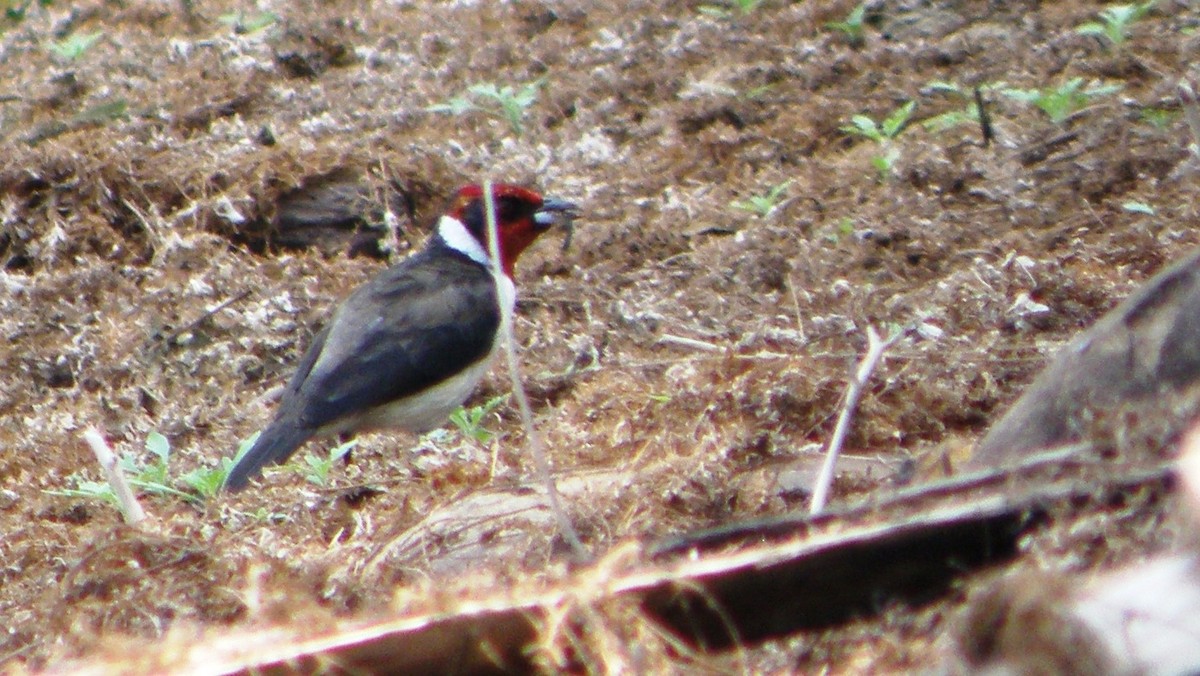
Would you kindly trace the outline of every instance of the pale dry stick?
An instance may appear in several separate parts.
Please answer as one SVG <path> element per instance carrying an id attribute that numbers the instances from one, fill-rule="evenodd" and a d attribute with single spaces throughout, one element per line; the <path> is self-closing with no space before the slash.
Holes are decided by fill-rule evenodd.
<path id="1" fill-rule="evenodd" d="M 799 342 L 803 343 L 807 342 L 806 334 L 803 323 L 804 314 L 801 309 L 796 290 L 796 286 L 790 274 L 787 279 L 787 285 L 795 314 L 796 325 L 799 336 Z"/>
<path id="2" fill-rule="evenodd" d="M 138 502 L 129 485 L 115 455 L 99 431 L 93 427 L 87 427 L 82 436 L 94 454 L 117 498 L 120 510 L 126 522 L 131 525 L 136 525 L 145 520 L 146 515 Z"/>
<path id="3" fill-rule="evenodd" d="M 534 460 L 547 492 L 548 502 L 564 538 L 580 561 L 591 560 L 591 555 L 585 547 L 562 507 L 555 481 L 545 455 L 541 437 L 534 427 L 531 407 L 521 381 L 512 321 L 501 323 L 512 390 L 517 402 L 526 436 L 526 445 Z M 483 189 L 488 236 L 488 249 L 491 262 L 497 300 L 502 297 L 501 279 L 504 274 L 501 264 L 495 206 L 493 195 L 493 181 L 485 180 Z"/>
<path id="4" fill-rule="evenodd" d="M 849 424 L 867 381 L 881 359 L 884 351 L 904 335 L 906 331 L 897 331 L 884 340 L 880 339 L 873 326 L 867 326 L 868 347 L 848 387 L 822 467 L 815 485 L 810 507 L 810 515 L 816 515 L 824 509 L 831 488 L 836 460 L 848 430 Z"/>
<path id="5" fill-rule="evenodd" d="M 659 344 L 671 344 L 694 349 L 712 352 L 722 352 L 723 348 L 710 342 L 665 333 L 660 336 L 656 342 Z"/>
<path id="6" fill-rule="evenodd" d="M 1200 157 L 1200 102 L 1197 98 L 1197 94 L 1188 80 L 1184 79 L 1180 81 L 1177 88 L 1178 94 L 1181 101 L 1185 119 L 1192 134 L 1194 142 L 1188 146 L 1196 156 Z"/>

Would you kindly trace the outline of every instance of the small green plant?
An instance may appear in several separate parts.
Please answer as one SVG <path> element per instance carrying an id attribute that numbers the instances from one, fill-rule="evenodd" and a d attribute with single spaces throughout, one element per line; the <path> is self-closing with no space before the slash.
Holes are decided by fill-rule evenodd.
<path id="1" fill-rule="evenodd" d="M 916 101 L 910 101 L 892 112 L 880 122 L 864 114 L 854 115 L 851 119 L 851 124 L 842 126 L 841 130 L 848 135 L 864 137 L 873 141 L 879 146 L 880 153 L 872 157 L 871 162 L 879 174 L 881 179 L 886 179 L 892 174 L 900 153 L 893 143 L 906 127 L 915 109 Z"/>
<path id="2" fill-rule="evenodd" d="M 240 11 L 224 14 L 218 17 L 218 21 L 230 27 L 236 34 L 251 35 L 262 31 L 279 22 L 280 16 L 271 12 L 257 12 L 252 14 Z"/>
<path id="3" fill-rule="evenodd" d="M 718 18 L 728 18 L 736 16 L 745 16 L 750 14 L 756 10 L 766 0 L 727 0 L 719 4 L 709 4 L 701 5 L 698 9 L 699 13 Z"/>
<path id="4" fill-rule="evenodd" d="M 826 28 L 842 33 L 852 46 L 859 47 L 865 44 L 865 23 L 867 4 L 865 0 L 850 12 L 844 20 L 825 23 Z"/>
<path id="5" fill-rule="evenodd" d="M 898 108 L 878 123 L 870 117 L 864 114 L 859 114 L 852 116 L 850 125 L 841 126 L 841 130 L 850 135 L 864 137 L 881 144 L 893 140 L 904 130 L 916 106 L 916 101 L 911 101 Z"/>
<path id="6" fill-rule="evenodd" d="M 505 394 L 493 398 L 481 405 L 470 408 L 460 407 L 450 414 L 449 419 L 463 437 L 473 440 L 481 444 L 486 444 L 496 435 L 492 432 L 486 429 L 483 425 L 485 418 L 499 406 L 508 400 L 509 395 Z"/>
<path id="7" fill-rule="evenodd" d="M 1162 108 L 1148 107 L 1142 109 L 1139 113 L 1139 118 L 1144 122 L 1159 131 L 1166 131 L 1171 125 L 1180 115 L 1179 111 Z"/>
<path id="8" fill-rule="evenodd" d="M 926 130 L 935 133 L 940 133 L 964 125 L 979 125 L 981 118 L 979 107 L 974 95 L 974 89 L 953 82 L 943 81 L 932 81 L 925 87 L 929 92 L 944 95 L 963 102 L 963 107 L 956 109 L 928 118 L 921 123 Z M 1002 89 L 1007 86 L 1002 82 L 983 84 L 978 88 L 982 94 Z"/>
<path id="9" fill-rule="evenodd" d="M 743 100 L 752 101 L 760 99 L 768 93 L 775 87 L 775 82 L 753 87 L 739 93 L 737 93 L 737 97 Z"/>
<path id="10" fill-rule="evenodd" d="M 1154 6 L 1158 0 L 1150 0 L 1146 2 L 1135 4 L 1121 4 L 1111 5 L 1099 13 L 1099 22 L 1089 22 L 1082 24 L 1075 29 L 1078 34 L 1101 37 L 1107 39 L 1112 46 L 1121 47 L 1129 37 L 1132 24 L 1144 17 Z"/>
<path id="11" fill-rule="evenodd" d="M 329 475 L 334 465 L 352 451 L 358 444 L 358 439 L 352 439 L 333 448 L 323 457 L 316 454 L 310 453 L 305 456 L 305 467 L 301 468 L 306 480 L 315 485 L 323 488 L 328 485 Z"/>
<path id="12" fill-rule="evenodd" d="M 735 209 L 752 213 L 761 218 L 766 218 L 779 206 L 788 187 L 792 181 L 788 180 L 773 186 L 766 194 L 751 196 L 744 200 L 736 200 L 729 205 Z"/>
<path id="13" fill-rule="evenodd" d="M 222 458 L 215 467 L 208 468 L 202 467 L 194 469 L 180 477 L 181 482 L 205 500 L 216 497 L 220 492 L 229 473 L 239 460 L 253 447 L 262 431 L 259 431 L 239 443 L 238 449 L 233 458 Z"/>
<path id="14" fill-rule="evenodd" d="M 215 467 L 194 469 L 173 480 L 170 471 L 171 446 L 169 440 L 158 431 L 150 431 L 143 446 L 150 456 L 150 461 L 142 461 L 129 454 L 124 454 L 118 458 L 118 464 L 127 477 L 130 486 L 145 494 L 178 498 L 192 504 L 199 504 L 216 496 L 235 460 L 224 459 Z M 46 492 L 55 495 L 102 500 L 119 507 L 117 497 L 107 482 L 91 481 L 76 478 L 74 488 Z M 255 436 L 241 444 L 238 457 L 246 452 L 253 444 Z"/>
<path id="15" fill-rule="evenodd" d="M 51 42 L 48 48 L 50 52 L 59 58 L 67 62 L 74 62 L 80 58 L 104 36 L 102 32 L 73 34 L 59 41 Z"/>
<path id="16" fill-rule="evenodd" d="M 479 111 L 506 120 L 514 133 L 519 137 L 523 131 L 523 120 L 526 112 L 537 100 L 544 79 L 539 79 L 518 88 L 511 86 L 499 86 L 493 83 L 479 83 L 468 88 L 466 94 L 451 99 L 447 102 L 430 106 L 426 109 L 432 112 L 460 115 L 473 111 Z"/>
<path id="17" fill-rule="evenodd" d="M 1018 89 L 1012 88 L 1001 90 L 1002 94 L 1015 100 L 1034 105 L 1045 113 L 1053 123 L 1060 124 L 1066 120 L 1073 114 L 1095 100 L 1122 90 L 1120 84 L 1096 84 L 1086 87 L 1083 78 L 1076 77 L 1057 87 L 1049 87 L 1041 89 Z"/>

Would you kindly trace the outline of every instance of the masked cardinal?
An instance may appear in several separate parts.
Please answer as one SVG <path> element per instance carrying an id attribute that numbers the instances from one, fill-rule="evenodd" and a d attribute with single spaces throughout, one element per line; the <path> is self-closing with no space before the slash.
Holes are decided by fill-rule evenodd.
<path id="1" fill-rule="evenodd" d="M 493 190 L 501 270 L 498 299 L 489 252 L 483 190 L 477 185 L 464 186 L 422 250 L 374 277 L 342 302 L 304 355 L 283 396 L 276 417 L 229 472 L 224 486 L 233 492 L 244 488 L 267 464 L 284 462 L 311 437 L 395 427 L 419 433 L 435 428 L 470 395 L 487 370 L 515 306 L 514 265 L 520 254 L 547 228 L 576 216 L 576 205 L 513 185 L 495 184 Z"/>

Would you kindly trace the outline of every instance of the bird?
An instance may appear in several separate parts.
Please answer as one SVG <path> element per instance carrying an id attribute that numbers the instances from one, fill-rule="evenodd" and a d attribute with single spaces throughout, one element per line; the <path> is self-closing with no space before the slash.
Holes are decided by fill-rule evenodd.
<path id="1" fill-rule="evenodd" d="M 499 183 L 492 185 L 501 273 L 497 286 L 489 252 L 483 188 L 473 184 L 460 188 L 421 251 L 378 273 L 341 302 L 305 352 L 282 395 L 276 414 L 248 451 L 236 459 L 223 484 L 227 492 L 241 491 L 269 464 L 282 464 L 311 438 L 397 428 L 421 434 L 438 426 L 471 394 L 488 369 L 515 308 L 514 265 L 521 253 L 546 231 L 558 223 L 570 224 L 578 215 L 577 205 L 518 185 Z"/>

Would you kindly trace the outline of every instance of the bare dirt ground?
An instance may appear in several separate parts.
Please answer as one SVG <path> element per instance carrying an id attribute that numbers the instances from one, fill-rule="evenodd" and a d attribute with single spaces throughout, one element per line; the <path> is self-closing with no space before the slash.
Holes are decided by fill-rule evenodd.
<path id="1" fill-rule="evenodd" d="M 849 439 L 850 453 L 875 460 L 872 471 L 838 483 L 837 503 L 891 489 L 903 467 L 951 469 L 1057 347 L 1198 241 L 1198 182 L 1173 90 L 1199 52 L 1200 15 L 1189 0 L 1162 0 L 1118 48 L 1074 30 L 1105 6 L 1097 2 L 880 2 L 858 46 L 824 24 L 845 18 L 856 3 L 767 1 L 746 14 L 712 17 L 694 3 L 395 2 L 261 5 L 278 18 L 260 31 L 234 30 L 235 3 L 81 2 L 32 7 L 0 37 L 0 619 L 0 669 L 42 668 L 78 658 L 119 662 L 130 639 L 167 653 L 191 636 L 279 623 L 304 632 L 401 608 L 447 607 L 474 594 L 533 589 L 564 574 L 567 558 L 545 519 L 487 530 L 488 518 L 536 480 L 516 413 L 504 404 L 483 425 L 498 436 L 482 445 L 451 432 L 422 441 L 400 433 L 368 435 L 322 487 L 305 479 L 302 460 L 247 493 L 197 502 L 170 495 L 142 497 L 153 524 L 132 530 L 106 501 L 50 493 L 102 478 L 80 435 L 86 425 L 101 427 L 116 449 L 147 462 L 146 435 L 158 431 L 170 441 L 172 476 L 216 465 L 271 416 L 268 392 L 282 382 L 333 304 L 384 264 L 420 242 L 449 194 L 461 183 L 489 178 L 525 183 L 582 205 L 569 250 L 552 234 L 521 260 L 518 333 L 526 380 L 555 470 L 583 478 L 566 503 L 591 551 L 805 507 L 803 488 L 779 480 L 777 467 L 805 458 L 827 436 L 867 326 L 923 325 L 892 349 L 863 400 Z M 897 608 L 839 629 L 752 646 L 733 655 L 668 657 L 656 667 L 872 672 L 936 665 L 935 641 L 955 623 L 967 590 L 920 610 Z M 1114 509 L 1106 532 L 1086 515 L 1049 528 L 1017 565 L 1068 575 L 1105 569 L 1162 544 L 1160 499 L 1137 495 Z M 291 227 L 297 189 L 357 183 L 363 189 L 343 205 L 386 231 L 321 232 Z M 544 80 L 518 136 L 504 120 L 480 111 L 456 116 L 427 110 L 482 82 L 516 86 Z M 1118 85 L 1059 122 L 990 86 L 1056 88 L 1078 76 L 1087 86 Z M 840 130 L 858 113 L 878 119 L 915 100 L 914 120 L 894 141 L 894 169 L 883 178 L 870 162 L 882 149 Z M 933 132 L 921 123 L 969 102 L 929 88 L 933 80 L 981 87 L 996 137 L 985 146 L 976 123 Z M 426 518 L 465 503 L 485 525 L 468 536 Z M 763 217 L 731 206 L 787 181 L 779 206 Z M 49 49 L 54 42 L 92 32 L 102 37 L 74 61 Z M 506 377 L 497 367 L 472 405 L 506 392 Z M 554 638 L 546 637 L 543 664 L 556 665 Z M 612 631 L 625 639 L 643 635 L 630 625 Z"/>

